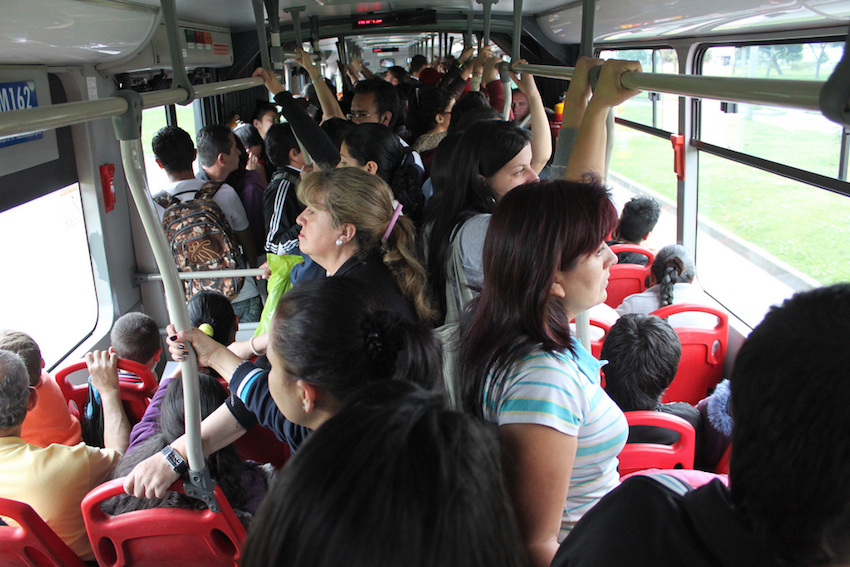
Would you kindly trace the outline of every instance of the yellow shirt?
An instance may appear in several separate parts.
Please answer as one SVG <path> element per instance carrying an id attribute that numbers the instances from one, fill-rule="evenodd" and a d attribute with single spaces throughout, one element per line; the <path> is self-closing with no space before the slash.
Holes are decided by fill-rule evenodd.
<path id="1" fill-rule="evenodd" d="M 80 506 L 83 497 L 93 488 L 106 480 L 110 471 L 120 458 L 120 453 L 111 449 L 101 449 L 88 446 L 83 443 L 72 446 L 53 444 L 45 448 L 25 443 L 20 437 L 1 437 L 0 442 L 0 496 L 29 504 L 71 549 L 83 560 L 93 560 L 94 556 L 86 533 Z"/>

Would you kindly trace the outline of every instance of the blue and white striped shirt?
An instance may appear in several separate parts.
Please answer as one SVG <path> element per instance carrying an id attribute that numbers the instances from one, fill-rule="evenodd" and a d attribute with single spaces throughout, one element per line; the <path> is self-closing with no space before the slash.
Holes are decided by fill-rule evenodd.
<path id="1" fill-rule="evenodd" d="M 563 540 L 575 523 L 600 499 L 619 484 L 617 455 L 626 443 L 628 428 L 624 414 L 600 386 L 599 369 L 603 365 L 574 340 L 575 355 L 569 352 L 550 354 L 538 350 L 522 359 L 508 376 L 500 400 L 493 399 L 493 382 L 489 380 L 484 393 L 484 417 L 487 422 L 501 426 L 509 424 L 536 424 L 550 427 L 564 434 L 578 437 L 578 445 L 571 476 L 559 540 Z"/>

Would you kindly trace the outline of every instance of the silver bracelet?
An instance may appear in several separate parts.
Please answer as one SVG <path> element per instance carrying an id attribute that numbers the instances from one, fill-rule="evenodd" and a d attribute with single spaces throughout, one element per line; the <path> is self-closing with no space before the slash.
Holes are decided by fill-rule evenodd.
<path id="1" fill-rule="evenodd" d="M 253 342 L 255 338 L 256 337 L 252 336 L 249 341 L 249 346 L 254 356 L 258 357 L 262 355 L 263 353 L 257 351 L 255 347 Z"/>

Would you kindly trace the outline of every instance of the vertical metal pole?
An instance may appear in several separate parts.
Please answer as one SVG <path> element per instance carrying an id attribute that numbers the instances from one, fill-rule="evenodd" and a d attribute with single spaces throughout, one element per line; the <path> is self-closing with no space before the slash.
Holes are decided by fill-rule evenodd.
<path id="1" fill-rule="evenodd" d="M 305 10 L 304 6 L 298 7 L 286 8 L 285 11 L 291 15 L 296 43 L 298 48 L 303 48 L 303 42 L 301 26 L 300 12 Z"/>
<path id="2" fill-rule="evenodd" d="M 259 51 L 261 59 L 261 64 L 264 69 L 271 70 L 271 62 L 269 54 L 269 47 L 266 34 L 265 16 L 263 0 L 252 0 L 252 2 L 258 39 Z"/>
<path id="3" fill-rule="evenodd" d="M 522 22 L 523 0 L 514 0 L 514 10 L 513 14 L 514 20 L 513 33 L 512 62 L 517 61 L 521 58 L 521 44 Z"/>
<path id="4" fill-rule="evenodd" d="M 284 70 L 283 60 L 284 60 L 280 34 L 279 0 L 264 0 L 269 23 L 271 46 L 270 57 L 272 68 L 280 73 Z M 288 77 L 284 76 L 284 81 L 288 85 Z"/>
<path id="5" fill-rule="evenodd" d="M 580 47 L 580 55 L 589 57 L 593 57 L 593 47 L 595 39 L 595 0 L 583 0 L 582 17 L 582 33 Z"/>
<path id="6" fill-rule="evenodd" d="M 126 113 L 113 119 L 115 134 L 120 143 L 124 173 L 137 208 L 147 237 L 149 241 L 159 270 L 162 276 L 170 319 L 178 331 L 189 330 L 191 326 L 185 302 L 183 287 L 178 276 L 178 270 L 151 198 L 147 183 L 144 165 L 144 156 L 141 143 L 141 114 L 143 105 L 141 95 L 133 91 L 120 91 L 116 94 L 127 101 L 128 109 Z M 204 501 L 211 510 L 220 511 L 212 493 L 213 487 L 203 455 L 200 432 L 201 413 L 200 409 L 197 361 L 190 344 L 185 344 L 189 354 L 181 363 L 187 447 L 187 460 L 189 464 L 189 479 L 186 483 L 187 493 Z"/>
<path id="7" fill-rule="evenodd" d="M 483 35 L 482 46 L 487 46 L 490 42 L 491 9 L 493 4 L 497 3 L 498 0 L 475 0 L 483 6 L 484 28 Z"/>
<path id="8" fill-rule="evenodd" d="M 582 19 L 582 34 L 580 48 L 580 55 L 584 56 L 593 57 L 593 47 L 595 36 L 595 0 L 583 0 Z M 590 336 L 589 313 L 586 311 L 576 316 L 576 330 L 578 338 L 584 347 L 589 351 L 590 349 Z M 608 141 L 609 149 L 613 136 L 613 112 L 609 112 L 607 123 Z M 607 180 L 608 164 L 610 157 L 610 151 L 608 151 L 606 157 L 605 177 Z"/>

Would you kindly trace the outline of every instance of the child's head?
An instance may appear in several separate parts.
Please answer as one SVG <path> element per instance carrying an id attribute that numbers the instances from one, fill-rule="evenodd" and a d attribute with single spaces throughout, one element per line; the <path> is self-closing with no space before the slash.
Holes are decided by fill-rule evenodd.
<path id="1" fill-rule="evenodd" d="M 284 123 L 282 124 L 274 124 L 270 126 L 264 139 L 266 147 L 266 152 L 269 159 L 273 165 L 279 168 L 291 165 L 295 167 L 301 167 L 303 159 L 294 132 L 289 124 Z"/>
<path id="2" fill-rule="evenodd" d="M 19 355 L 24 362 L 27 370 L 30 386 L 36 387 L 40 384 L 41 378 L 41 372 L 44 365 L 43 359 L 38 345 L 30 336 L 25 333 L 16 331 L 7 330 L 0 332 L 0 349 L 11 351 Z"/>
<path id="3" fill-rule="evenodd" d="M 209 290 L 202 290 L 193 296 L 187 305 L 190 321 L 193 326 L 199 328 L 204 324 L 211 326 L 213 330 L 212 338 L 221 344 L 228 345 L 234 341 L 236 332 L 238 328 L 238 322 L 230 301 L 221 293 Z"/>
<path id="4" fill-rule="evenodd" d="M 111 341 L 113 350 L 119 358 L 130 360 L 150 366 L 158 361 L 161 350 L 161 337 L 155 321 L 149 316 L 136 312 L 130 312 L 120 317 L 115 323 L 110 334 Z"/>
<path id="5" fill-rule="evenodd" d="M 609 362 L 604 368 L 606 380 L 605 390 L 623 411 L 652 410 L 657 406 L 663 393 L 675 377 L 681 355 L 681 343 L 675 330 L 665 321 L 653 315 L 627 314 L 620 318 L 610 331 L 603 344 L 600 358 Z"/>

